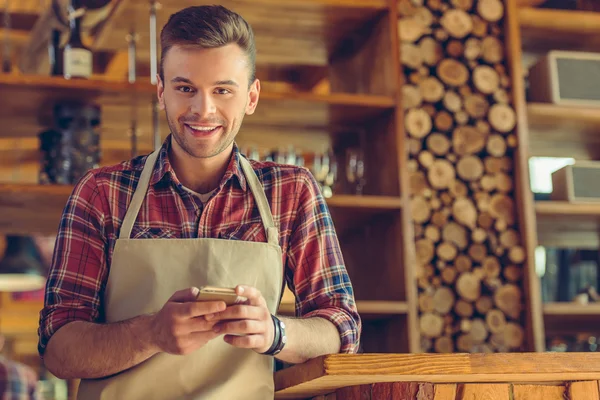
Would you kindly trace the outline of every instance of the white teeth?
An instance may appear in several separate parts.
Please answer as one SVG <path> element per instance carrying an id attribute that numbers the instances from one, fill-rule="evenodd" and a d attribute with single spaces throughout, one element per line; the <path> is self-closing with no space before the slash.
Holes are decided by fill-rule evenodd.
<path id="1" fill-rule="evenodd" d="M 188 126 L 194 130 L 201 131 L 211 131 L 217 128 L 215 127 L 197 127 L 189 125 Z"/>

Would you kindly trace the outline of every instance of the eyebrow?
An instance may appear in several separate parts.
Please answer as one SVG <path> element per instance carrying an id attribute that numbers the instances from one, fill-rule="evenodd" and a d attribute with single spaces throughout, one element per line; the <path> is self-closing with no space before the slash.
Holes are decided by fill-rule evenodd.
<path id="1" fill-rule="evenodd" d="M 218 86 L 232 86 L 239 87 L 238 83 L 232 80 L 222 80 L 224 81 L 219 81 L 215 82 L 215 85 Z"/>
<path id="2" fill-rule="evenodd" d="M 182 77 L 176 77 L 171 80 L 172 83 L 187 83 L 191 85 L 193 85 L 193 82 L 190 80 L 186 78 Z"/>
<path id="3" fill-rule="evenodd" d="M 216 86 L 232 86 L 239 87 L 238 83 L 232 80 L 221 80 L 223 81 L 218 81 L 213 84 Z M 176 77 L 171 80 L 172 83 L 186 83 L 192 85 L 194 85 L 192 81 L 190 79 L 182 77 Z"/>

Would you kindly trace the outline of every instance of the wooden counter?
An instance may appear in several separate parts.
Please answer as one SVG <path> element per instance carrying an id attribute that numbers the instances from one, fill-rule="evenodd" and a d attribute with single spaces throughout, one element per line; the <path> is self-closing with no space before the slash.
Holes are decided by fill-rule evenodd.
<path id="1" fill-rule="evenodd" d="M 335 355 L 318 358 L 303 364 L 275 373 L 276 398 L 283 399 L 356 400 L 380 399 L 457 400 L 476 399 L 513 400 L 525 399 L 530 400 L 599 399 L 600 363 L 600 353 L 497 353 L 493 354 L 381 354 Z"/>

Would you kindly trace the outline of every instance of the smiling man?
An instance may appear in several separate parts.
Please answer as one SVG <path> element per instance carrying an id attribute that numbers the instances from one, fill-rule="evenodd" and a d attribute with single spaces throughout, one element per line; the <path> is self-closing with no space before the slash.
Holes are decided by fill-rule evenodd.
<path id="1" fill-rule="evenodd" d="M 259 101 L 260 83 L 255 77 L 255 50 L 252 29 L 242 17 L 220 6 L 189 7 L 171 16 L 161 34 L 162 56 L 157 93 L 172 132 L 156 152 L 116 165 L 89 171 L 75 187 L 62 216 L 46 290 L 45 305 L 40 315 L 39 350 L 48 369 L 60 378 L 80 378 L 79 399 L 273 399 L 273 358 L 296 364 L 324 354 L 357 352 L 361 328 L 350 283 L 329 212 L 313 176 L 304 168 L 265 162 L 249 162 L 238 150 L 235 141 L 244 117 L 253 113 Z M 198 286 L 234 288 L 246 301 L 229 307 L 220 301 L 198 301 Z M 296 296 L 297 319 L 275 316 L 286 281 Z"/>

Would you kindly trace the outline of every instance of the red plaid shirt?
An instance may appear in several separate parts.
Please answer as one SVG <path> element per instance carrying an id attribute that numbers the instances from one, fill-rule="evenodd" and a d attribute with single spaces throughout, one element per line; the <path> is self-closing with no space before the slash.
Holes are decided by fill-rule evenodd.
<path id="1" fill-rule="evenodd" d="M 1 357 L 0 358 L 0 400 L 26 400 L 41 399 L 37 390 L 37 376 L 34 370 L 23 364 Z"/>
<path id="2" fill-rule="evenodd" d="M 100 323 L 104 322 L 103 297 L 115 244 L 124 217 L 142 171 L 146 156 L 141 156 L 120 164 L 89 171 L 77 184 L 65 207 L 60 223 L 53 260 L 46 287 L 45 305 L 40 314 L 39 351 L 42 357 L 49 337 L 66 323 L 77 320 Z M 361 323 L 354 301 L 353 293 L 331 217 L 323 197 L 311 173 L 303 168 L 272 163 L 250 161 L 263 187 L 279 231 L 287 284 L 296 295 L 296 315 L 304 317 L 318 316 L 328 319 L 339 329 L 342 342 L 341 353 L 358 352 Z M 170 136 L 163 145 L 153 172 L 145 201 L 132 232 L 132 238 L 216 238 L 234 240 L 265 242 L 266 238 L 259 212 L 240 166 L 238 147 L 234 146 L 233 156 L 218 188 L 205 205 L 195 196 L 187 191 L 177 179 L 168 158 Z"/>

